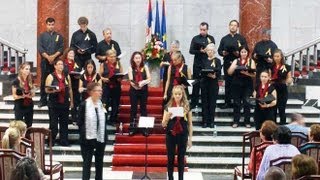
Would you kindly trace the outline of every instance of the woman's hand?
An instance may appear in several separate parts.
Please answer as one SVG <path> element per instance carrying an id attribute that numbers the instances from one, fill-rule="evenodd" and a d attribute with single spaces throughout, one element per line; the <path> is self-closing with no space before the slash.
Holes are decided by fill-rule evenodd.
<path id="1" fill-rule="evenodd" d="M 269 108 L 271 106 L 269 104 L 263 103 L 259 103 L 260 107 L 263 108 Z"/>
<path id="2" fill-rule="evenodd" d="M 215 73 L 209 73 L 207 76 L 213 79 L 217 78 L 216 77 Z"/>
<path id="3" fill-rule="evenodd" d="M 187 147 L 189 150 L 192 146 L 192 142 L 191 138 L 188 138 L 187 145 Z"/>
<path id="4" fill-rule="evenodd" d="M 103 82 L 108 83 L 110 81 L 109 78 L 105 78 L 103 77 L 101 78 Z"/>
<path id="5" fill-rule="evenodd" d="M 167 99 L 167 95 L 165 94 L 163 97 L 164 101 L 165 100 Z"/>

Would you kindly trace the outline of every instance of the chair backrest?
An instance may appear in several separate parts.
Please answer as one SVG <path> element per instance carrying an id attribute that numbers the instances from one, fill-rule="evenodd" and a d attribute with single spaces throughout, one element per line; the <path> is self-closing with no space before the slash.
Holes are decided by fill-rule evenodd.
<path id="1" fill-rule="evenodd" d="M 0 147 L 2 147 L 2 139 L 6 130 L 8 127 L 4 126 L 0 126 Z"/>
<path id="2" fill-rule="evenodd" d="M 0 179 L 3 180 L 10 180 L 11 173 L 15 167 L 18 161 L 19 160 L 23 158 L 24 156 L 20 153 L 13 150 L 7 149 L 0 149 Z"/>
<path id="3" fill-rule="evenodd" d="M 22 154 L 26 154 L 26 156 L 28 156 L 32 158 L 36 157 L 35 156 L 34 151 L 34 142 L 26 138 L 21 138 L 20 145 L 20 151 Z"/>
<path id="4" fill-rule="evenodd" d="M 253 151 L 254 151 L 253 162 L 253 168 L 252 179 L 255 180 L 256 178 L 257 173 L 256 175 L 257 168 L 256 170 L 257 164 L 256 166 L 257 161 L 257 157 L 258 153 L 261 153 L 263 157 L 263 155 L 265 150 L 268 146 L 273 144 L 273 142 L 271 141 L 266 141 L 254 146 Z"/>
<path id="5" fill-rule="evenodd" d="M 320 143 L 318 142 L 309 142 L 304 144 L 299 147 L 300 150 L 303 150 L 302 154 L 303 153 L 304 153 L 309 156 L 315 159 L 318 165 L 318 172 L 320 172 Z"/>
<path id="6" fill-rule="evenodd" d="M 50 168 L 52 168 L 52 149 L 51 134 L 51 130 L 45 128 L 41 128 L 31 127 L 27 129 L 27 137 L 30 137 L 30 140 L 34 142 L 34 152 L 36 161 L 38 166 L 44 171 L 45 171 L 45 160 L 46 162 L 45 155 L 45 147 L 46 141 L 49 142 L 49 153 Z"/>
<path id="7" fill-rule="evenodd" d="M 277 159 L 270 160 L 270 167 L 272 166 L 276 166 L 281 168 L 285 173 L 286 175 L 286 179 L 292 179 L 292 170 L 291 163 L 292 157 L 282 156 L 284 157 L 275 158 Z"/>
<path id="8" fill-rule="evenodd" d="M 300 145 L 305 143 L 308 142 L 308 136 L 305 134 L 301 132 L 292 132 L 291 139 L 291 144 L 297 147 L 297 149 Z"/>
<path id="9" fill-rule="evenodd" d="M 304 176 L 296 180 L 320 180 L 320 175 L 306 175 L 308 176 Z"/>
<path id="10" fill-rule="evenodd" d="M 250 150 L 249 154 L 250 154 L 254 146 L 260 144 L 261 142 L 260 134 L 259 131 L 254 131 L 246 133 L 243 134 L 242 149 L 242 172 L 245 172 L 245 166 L 246 150 L 246 146 L 249 141 L 249 146 Z M 242 176 L 242 180 L 243 179 L 246 177 Z"/>

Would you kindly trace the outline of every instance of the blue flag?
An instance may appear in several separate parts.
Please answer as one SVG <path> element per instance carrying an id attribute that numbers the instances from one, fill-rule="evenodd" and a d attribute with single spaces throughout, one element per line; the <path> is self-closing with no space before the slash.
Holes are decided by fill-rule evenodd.
<path id="1" fill-rule="evenodd" d="M 163 48 L 166 49 L 167 49 L 167 41 L 166 26 L 166 20 L 165 5 L 165 0 L 163 0 L 162 3 L 162 16 L 161 31 L 161 37 L 162 35 L 161 39 L 163 43 Z"/>
<path id="2" fill-rule="evenodd" d="M 152 22 L 153 18 L 152 20 L 152 11 L 151 0 L 149 0 L 148 6 L 148 10 L 147 14 L 148 12 L 147 16 L 148 14 L 147 23 L 146 36 L 148 40 L 149 35 L 150 36 L 151 36 L 151 32 Z"/>
<path id="3" fill-rule="evenodd" d="M 159 11 L 158 4 L 158 0 L 156 2 L 156 12 L 155 27 L 154 34 L 160 39 L 161 39 L 160 34 L 161 36 L 160 31 L 160 24 Z"/>

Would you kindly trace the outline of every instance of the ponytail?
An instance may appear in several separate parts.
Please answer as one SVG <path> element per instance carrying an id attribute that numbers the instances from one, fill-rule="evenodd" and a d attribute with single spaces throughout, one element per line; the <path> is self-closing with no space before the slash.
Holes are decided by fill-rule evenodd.
<path id="1" fill-rule="evenodd" d="M 2 148 L 5 149 L 10 149 L 9 136 L 6 132 L 2 139 Z"/>

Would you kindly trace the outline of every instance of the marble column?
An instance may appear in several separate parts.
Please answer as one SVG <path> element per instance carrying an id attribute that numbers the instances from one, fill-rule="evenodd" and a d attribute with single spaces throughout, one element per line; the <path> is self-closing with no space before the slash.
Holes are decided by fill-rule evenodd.
<path id="1" fill-rule="evenodd" d="M 42 32 L 46 31 L 46 24 L 45 22 L 48 17 L 51 17 L 55 19 L 55 31 L 59 32 L 64 38 L 64 48 L 68 47 L 69 41 L 69 0 L 38 0 L 37 17 L 37 38 Z M 37 59 L 37 82 L 40 86 L 40 76 L 41 74 L 40 69 L 40 65 L 41 59 L 39 54 L 38 52 Z"/>
<path id="2" fill-rule="evenodd" d="M 240 33 L 246 38 L 250 51 L 254 48 L 255 43 L 261 40 L 261 31 L 264 29 L 271 29 L 271 0 L 240 0 Z"/>

